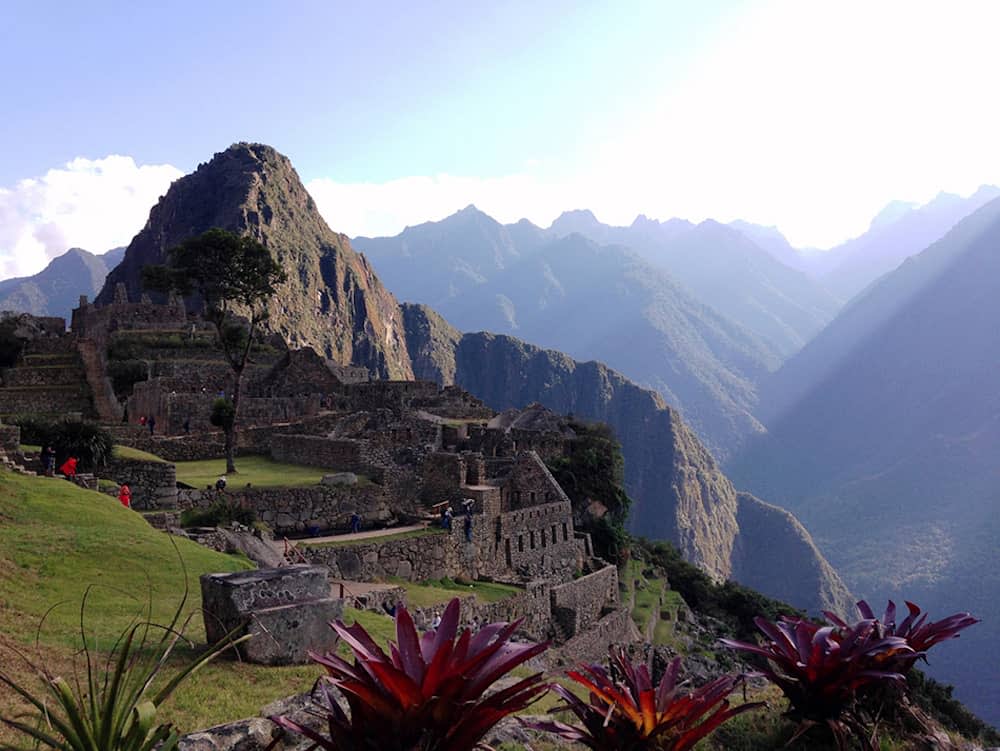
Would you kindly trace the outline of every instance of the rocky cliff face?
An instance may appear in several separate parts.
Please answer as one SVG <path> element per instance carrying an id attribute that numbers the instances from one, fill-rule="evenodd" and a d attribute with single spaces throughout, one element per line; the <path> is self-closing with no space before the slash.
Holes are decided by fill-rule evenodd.
<path id="1" fill-rule="evenodd" d="M 580 363 L 559 352 L 537 348 L 513 338 L 486 333 L 462 334 L 425 306 L 403 305 L 408 344 L 416 377 L 460 385 L 499 411 L 538 401 L 552 410 L 610 424 L 622 443 L 627 489 L 634 502 L 630 518 L 631 531 L 651 539 L 668 539 L 677 545 L 687 560 L 696 563 L 718 579 L 746 576 L 763 592 L 814 611 L 824 608 L 842 609 L 846 590 L 802 527 L 789 515 L 748 514 L 751 523 L 745 532 L 740 528 L 741 500 L 712 457 L 679 416 L 654 392 L 639 387 L 599 362 Z M 765 561 L 756 565 L 757 553 L 766 556 L 769 550 L 783 550 L 789 555 L 784 565 L 802 575 L 792 576 Z"/>
<path id="2" fill-rule="evenodd" d="M 124 282 L 132 300 L 142 295 L 141 274 L 143 266 L 165 262 L 167 249 L 213 227 L 251 235 L 264 244 L 287 270 L 289 279 L 281 293 L 269 303 L 267 327 L 285 338 L 292 347 L 311 346 L 337 362 L 364 366 L 380 377 L 412 378 L 398 305 L 373 272 L 364 257 L 354 252 L 347 237 L 332 231 L 324 221 L 288 159 L 267 145 L 239 143 L 220 153 L 193 173 L 178 180 L 151 211 L 146 225 L 131 242 L 120 265 L 111 272 L 96 302 L 111 303 L 116 283 Z"/>

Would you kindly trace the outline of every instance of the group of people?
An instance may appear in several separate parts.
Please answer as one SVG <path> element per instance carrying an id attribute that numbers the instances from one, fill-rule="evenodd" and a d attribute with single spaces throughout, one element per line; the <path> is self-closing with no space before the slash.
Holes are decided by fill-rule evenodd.
<path id="1" fill-rule="evenodd" d="M 151 415 L 147 416 L 144 415 L 139 418 L 139 423 L 141 426 L 148 427 L 150 435 L 154 434 L 156 422 L 155 416 Z"/>
<path id="2" fill-rule="evenodd" d="M 473 510 L 474 501 L 471 499 L 467 499 L 462 502 L 463 508 L 463 530 L 466 541 L 472 543 L 473 518 Z M 445 503 L 441 511 L 440 527 L 449 533 L 452 529 L 454 516 L 450 504 Z"/>
<path id="3" fill-rule="evenodd" d="M 57 453 L 51 445 L 46 445 L 41 452 L 41 460 L 44 474 L 48 477 L 54 477 L 56 469 Z M 58 467 L 58 472 L 70 481 L 74 481 L 78 473 L 79 459 L 71 455 Z M 118 487 L 117 498 L 125 508 L 131 508 L 131 489 L 127 483 L 123 483 Z"/>

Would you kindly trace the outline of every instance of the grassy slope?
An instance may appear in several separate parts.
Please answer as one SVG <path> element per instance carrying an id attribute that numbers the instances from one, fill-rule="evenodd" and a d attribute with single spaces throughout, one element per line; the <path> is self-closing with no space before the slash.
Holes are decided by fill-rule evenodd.
<path id="1" fill-rule="evenodd" d="M 28 682 L 33 676 L 13 654 L 12 648 L 27 650 L 61 674 L 70 670 L 73 651 L 79 646 L 79 605 L 89 585 L 99 585 L 91 591 L 86 617 L 87 629 L 105 644 L 130 622 L 152 592 L 154 621 L 169 622 L 184 590 L 183 562 L 191 588 L 185 612 L 194 613 L 187 634 L 200 644 L 204 639 L 197 577 L 203 572 L 245 569 L 246 562 L 158 532 L 110 497 L 81 489 L 62 480 L 23 477 L 0 472 L 0 662 L 5 670 Z M 226 660 L 214 663 L 195 676 L 171 701 L 165 714 L 185 730 L 192 730 L 256 714 L 265 703 L 309 689 L 319 672 L 312 666 L 265 668 Z M 388 637 L 391 620 L 374 614 L 349 612 L 345 620 L 360 619 L 380 640 Z M 47 616 L 37 651 L 30 644 L 47 609 L 62 602 Z M 9 692 L 0 692 L 0 713 L 7 714 L 15 706 Z M 180 665 L 192 651 L 179 652 L 173 664 Z M 0 744 L 14 739 L 0 729 Z"/>
<path id="2" fill-rule="evenodd" d="M 257 487 L 300 487 L 318 484 L 327 471 L 320 468 L 280 463 L 263 456 L 246 456 L 236 458 L 237 475 L 229 477 L 229 489 L 238 489 L 249 483 Z M 177 480 L 197 488 L 214 485 L 219 476 L 225 474 L 225 459 L 214 459 L 176 463 Z"/>

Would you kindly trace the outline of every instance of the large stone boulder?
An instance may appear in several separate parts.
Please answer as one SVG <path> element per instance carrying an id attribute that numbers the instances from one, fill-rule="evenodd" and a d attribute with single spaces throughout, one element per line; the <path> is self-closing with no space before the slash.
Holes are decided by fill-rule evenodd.
<path id="1" fill-rule="evenodd" d="M 343 600 L 332 598 L 327 568 L 321 566 L 297 565 L 228 574 L 206 574 L 201 577 L 204 621 L 208 642 L 216 642 L 234 632 L 240 636 L 250 633 L 253 637 L 239 646 L 239 653 L 248 662 L 271 665 L 308 663 L 308 651 L 324 652 L 334 648 L 337 638 L 328 623 L 341 617 L 343 612 Z"/>

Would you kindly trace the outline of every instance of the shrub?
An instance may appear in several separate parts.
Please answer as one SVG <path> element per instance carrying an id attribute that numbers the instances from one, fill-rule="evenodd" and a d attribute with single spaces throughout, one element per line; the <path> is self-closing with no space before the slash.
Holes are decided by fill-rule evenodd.
<path id="1" fill-rule="evenodd" d="M 120 360 L 110 361 L 108 367 L 108 374 L 111 379 L 114 391 L 119 396 L 127 396 L 131 394 L 135 383 L 147 380 L 149 375 L 148 364 L 143 360 Z"/>
<path id="2" fill-rule="evenodd" d="M 250 527 L 254 525 L 257 520 L 256 514 L 252 509 L 244 508 L 234 503 L 229 503 L 224 500 L 218 500 L 206 509 L 187 509 L 182 512 L 180 519 L 181 526 L 185 528 L 190 527 L 212 527 L 225 526 L 234 522 Z"/>
<path id="3" fill-rule="evenodd" d="M 316 747 L 333 751 L 360 751 L 373 748 L 382 751 L 467 751 L 476 747 L 486 733 L 501 719 L 530 705 L 546 690 L 540 672 L 486 696 L 494 683 L 522 663 L 545 651 L 547 644 L 515 644 L 510 641 L 520 622 L 489 624 L 474 634 L 468 629 L 458 632 L 459 600 L 454 598 L 444 611 L 439 628 L 419 636 L 405 607 L 399 607 L 395 616 L 396 640 L 387 656 L 360 624 L 348 627 L 341 622 L 330 624 L 355 653 L 353 665 L 332 652 L 311 657 L 325 668 L 327 675 L 321 679 L 327 700 L 326 735 L 284 717 L 271 717 L 279 726 L 308 737 Z M 349 718 L 340 707 L 331 689 L 342 692 L 350 708 Z"/>
<path id="4" fill-rule="evenodd" d="M 231 429 L 234 423 L 235 417 L 235 410 L 232 401 L 226 398 L 221 398 L 213 399 L 210 417 L 210 423 L 215 426 L 227 431 Z"/>
<path id="5" fill-rule="evenodd" d="M 682 659 L 676 658 L 668 665 L 658 687 L 654 689 L 646 664 L 633 665 L 620 648 L 611 655 L 612 668 L 623 678 L 617 684 L 602 667 L 594 665 L 582 667 L 583 672 L 569 671 L 568 676 L 590 691 L 589 702 L 585 702 L 563 686 L 556 684 L 550 687 L 565 700 L 566 706 L 584 725 L 572 726 L 558 721 L 525 723 L 530 727 L 555 734 L 566 740 L 579 743 L 595 751 L 687 751 L 728 719 L 759 707 L 763 703 L 745 703 L 736 707 L 730 706 L 728 697 L 741 681 L 742 677 L 722 676 L 692 691 L 683 691 L 677 681 Z"/>
<path id="6" fill-rule="evenodd" d="M 16 417 L 11 419 L 11 423 L 19 426 L 21 430 L 21 442 L 43 446 L 50 445 L 55 449 L 57 457 L 57 466 L 71 456 L 78 458 L 80 470 L 91 470 L 105 465 L 112 456 L 114 443 L 111 435 L 97 424 L 72 420 L 57 422 L 49 422 L 30 417 Z"/>
<path id="7" fill-rule="evenodd" d="M 737 639 L 751 639 L 757 632 L 755 619 L 762 615 L 771 621 L 782 617 L 801 618 L 805 613 L 784 603 L 767 597 L 758 592 L 731 581 L 717 584 L 700 568 L 684 560 L 680 552 L 671 543 L 659 541 L 654 543 L 635 538 L 632 542 L 633 557 L 644 559 L 662 571 L 671 588 L 679 594 L 690 608 L 697 612 L 723 621 Z"/>

